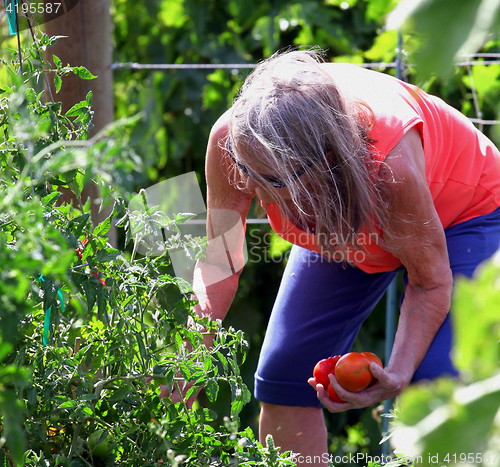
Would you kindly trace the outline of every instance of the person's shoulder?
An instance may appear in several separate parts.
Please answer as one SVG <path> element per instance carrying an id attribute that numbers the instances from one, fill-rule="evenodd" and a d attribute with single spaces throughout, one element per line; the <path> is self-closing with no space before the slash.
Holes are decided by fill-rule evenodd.
<path id="1" fill-rule="evenodd" d="M 320 65 L 326 70 L 349 70 L 351 71 L 364 69 L 360 65 L 352 63 L 344 62 L 325 62 Z"/>
<path id="2" fill-rule="evenodd" d="M 234 166 L 229 157 L 225 157 L 226 153 L 225 145 L 229 131 L 231 112 L 231 108 L 217 119 L 211 130 L 208 143 L 205 164 L 205 173 L 207 184 L 207 202 L 210 209 L 225 209 L 237 211 L 244 218 L 248 212 L 251 196 L 236 188 L 234 183 L 229 180 L 233 178 L 233 172 Z"/>
<path id="3" fill-rule="evenodd" d="M 343 77 L 348 77 L 359 73 L 363 73 L 364 69 L 360 66 L 355 64 L 343 62 L 325 62 L 320 65 L 323 71 L 329 75 L 334 81 L 342 78 Z"/>
<path id="4" fill-rule="evenodd" d="M 416 128 L 412 128 L 405 133 L 388 154 L 380 170 L 380 180 L 389 181 L 391 186 L 395 180 L 403 183 L 409 179 L 416 173 L 425 180 L 425 159 L 422 140 L 420 131 Z"/>
<path id="5" fill-rule="evenodd" d="M 213 125 L 210 132 L 207 145 L 206 160 L 206 169 L 210 168 L 220 170 L 221 166 L 221 161 L 223 158 L 225 144 L 229 133 L 230 109 L 221 115 Z"/>
<path id="6" fill-rule="evenodd" d="M 211 142 L 215 141 L 217 142 L 227 137 L 229 130 L 229 125 L 230 119 L 231 109 L 229 109 L 220 116 L 214 124 L 211 129 L 209 138 Z"/>

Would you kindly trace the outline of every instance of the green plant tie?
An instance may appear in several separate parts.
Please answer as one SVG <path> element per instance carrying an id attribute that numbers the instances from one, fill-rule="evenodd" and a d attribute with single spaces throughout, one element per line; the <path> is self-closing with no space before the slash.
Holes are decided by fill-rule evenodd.
<path id="1" fill-rule="evenodd" d="M 45 309 L 44 322 L 44 329 L 42 338 L 42 342 L 44 346 L 48 346 L 50 331 L 51 317 L 52 305 L 50 305 Z M 57 291 L 57 295 L 59 299 L 59 305 L 61 312 L 65 313 L 65 308 L 64 297 L 60 288 Z M 39 274 L 38 279 L 41 283 L 45 281 L 43 274 Z"/>
<path id="2" fill-rule="evenodd" d="M 4 4 L 8 20 L 9 30 L 10 35 L 14 35 L 17 34 L 17 16 L 18 0 L 4 0 Z"/>

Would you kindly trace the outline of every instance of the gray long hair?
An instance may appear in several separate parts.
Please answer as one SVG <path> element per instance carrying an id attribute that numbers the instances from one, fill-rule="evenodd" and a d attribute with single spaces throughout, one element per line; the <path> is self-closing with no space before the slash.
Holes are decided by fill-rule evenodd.
<path id="1" fill-rule="evenodd" d="M 281 211 L 299 226 L 305 227 L 313 225 L 321 248 L 331 249 L 332 243 L 342 252 L 348 247 L 356 249 L 356 236 L 362 228 L 384 223 L 385 204 L 372 175 L 372 161 L 369 150 L 371 141 L 367 137 L 371 122 L 371 110 L 361 103 L 346 103 L 332 80 L 321 67 L 322 57 L 318 50 L 281 52 L 260 63 L 245 81 L 233 106 L 230 121 L 229 139 L 234 157 L 240 159 L 242 155 L 257 182 L 274 197 Z M 274 189 L 252 167 L 252 160 L 285 183 L 290 193 L 292 206 L 279 198 L 279 189 Z M 296 177 L 297 170 L 304 171 L 303 175 Z"/>

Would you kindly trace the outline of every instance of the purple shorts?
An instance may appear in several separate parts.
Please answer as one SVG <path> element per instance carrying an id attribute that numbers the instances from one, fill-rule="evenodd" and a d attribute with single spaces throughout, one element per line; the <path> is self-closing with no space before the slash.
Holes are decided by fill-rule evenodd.
<path id="1" fill-rule="evenodd" d="M 357 268 L 327 261 L 317 253 L 295 246 L 290 255 L 268 325 L 255 377 L 255 398 L 261 401 L 279 405 L 310 407 L 321 407 L 315 392 L 307 383 L 315 365 L 320 359 L 334 355 L 348 353 L 362 324 L 372 311 L 400 269 L 389 272 L 369 274 Z M 478 265 L 497 251 L 500 245 L 500 208 L 494 212 L 453 226 L 445 230 L 451 267 L 454 275 L 472 276 Z M 450 357 L 452 346 L 452 314 L 449 314 L 434 339 L 424 359 L 414 375 L 413 380 L 431 379 L 443 375 L 458 375 Z"/>

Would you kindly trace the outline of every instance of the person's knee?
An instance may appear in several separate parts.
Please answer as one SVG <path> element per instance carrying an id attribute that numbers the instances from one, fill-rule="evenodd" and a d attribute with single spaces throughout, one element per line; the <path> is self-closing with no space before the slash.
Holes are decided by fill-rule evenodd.
<path id="1" fill-rule="evenodd" d="M 276 423 L 281 423 L 286 424 L 300 420 L 302 424 L 308 421 L 315 423 L 323 420 L 323 412 L 321 408 L 278 405 L 262 402 L 261 405 L 261 418 L 266 418 L 272 420 Z"/>
<path id="2" fill-rule="evenodd" d="M 279 445 L 284 452 L 288 450 L 305 455 L 323 455 L 328 452 L 327 437 L 327 433 L 322 409 L 314 407 L 285 406 L 266 403 L 262 403 L 259 429 L 260 439 L 262 443 L 266 442 L 267 435 L 272 435 L 275 443 L 278 447 Z M 307 465 L 300 462 L 298 465 Z"/>

